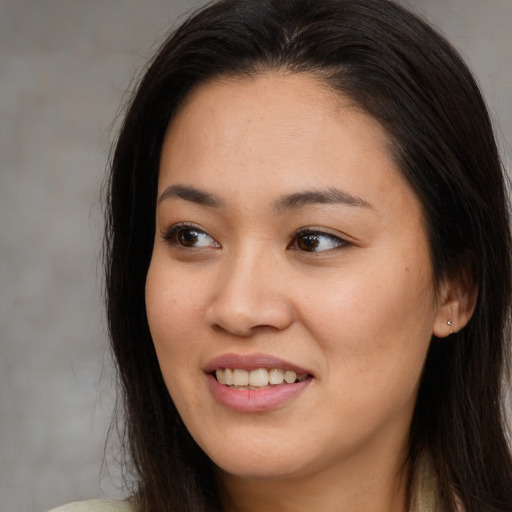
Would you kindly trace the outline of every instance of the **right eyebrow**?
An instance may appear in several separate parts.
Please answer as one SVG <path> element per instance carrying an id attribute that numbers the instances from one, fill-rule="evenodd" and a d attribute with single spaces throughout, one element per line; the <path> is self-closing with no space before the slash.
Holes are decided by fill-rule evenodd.
<path id="1" fill-rule="evenodd" d="M 198 204 L 207 206 L 217 208 L 223 205 L 223 201 L 218 197 L 212 194 L 192 186 L 177 184 L 167 187 L 158 199 L 158 204 L 165 200 L 173 198 L 178 198 Z"/>

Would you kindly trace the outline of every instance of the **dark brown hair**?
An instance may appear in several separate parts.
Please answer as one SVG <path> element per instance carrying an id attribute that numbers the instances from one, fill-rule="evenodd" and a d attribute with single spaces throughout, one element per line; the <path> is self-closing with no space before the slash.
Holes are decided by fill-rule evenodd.
<path id="1" fill-rule="evenodd" d="M 512 511 L 512 462 L 506 434 L 502 395 L 508 374 L 511 274 L 509 217 L 502 168 L 486 106 L 470 72 L 452 47 L 428 25 L 391 1 L 382 0 L 220 0 L 195 14 L 165 40 L 145 73 L 128 108 L 112 157 L 105 245 L 108 318 L 112 345 L 119 372 L 127 445 L 136 475 L 135 497 L 139 512 L 220 511 L 211 463 L 185 429 L 163 382 L 147 323 L 144 298 L 145 280 L 152 252 L 159 159 L 164 134 L 178 107 L 194 86 L 221 75 L 250 77 L 269 70 L 314 74 L 332 89 L 351 98 L 357 105 L 380 122 L 392 139 L 394 156 L 402 173 L 424 207 L 435 280 L 454 273 L 464 274 L 478 290 L 477 307 L 467 327 L 443 341 L 432 338 L 412 423 L 408 464 L 410 490 L 419 457 L 428 452 L 437 479 L 439 497 L 445 510 L 454 512 L 457 499 L 467 512 Z"/>

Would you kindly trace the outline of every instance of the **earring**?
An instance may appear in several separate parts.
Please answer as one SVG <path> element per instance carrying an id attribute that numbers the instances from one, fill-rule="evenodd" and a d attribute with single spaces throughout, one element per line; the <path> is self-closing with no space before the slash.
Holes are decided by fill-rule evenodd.
<path id="1" fill-rule="evenodd" d="M 454 332 L 455 331 L 451 328 L 452 326 L 452 321 L 451 319 L 447 321 L 447 325 L 450 326 L 450 334 L 453 334 Z"/>

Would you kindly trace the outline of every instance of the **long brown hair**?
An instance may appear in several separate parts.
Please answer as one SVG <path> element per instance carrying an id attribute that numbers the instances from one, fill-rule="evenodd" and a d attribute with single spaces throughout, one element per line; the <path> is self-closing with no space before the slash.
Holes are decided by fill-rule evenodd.
<path id="1" fill-rule="evenodd" d="M 152 252 L 159 159 L 164 134 L 176 111 L 192 88 L 218 75 L 253 76 L 263 71 L 282 69 L 296 73 L 314 73 L 329 86 L 355 102 L 384 126 L 393 142 L 394 156 L 402 173 L 424 207 L 435 279 L 463 270 L 478 290 L 477 309 L 466 328 L 443 341 L 432 338 L 411 427 L 409 459 L 409 489 L 421 454 L 428 453 L 437 479 L 438 496 L 445 510 L 454 512 L 457 500 L 467 512 L 512 511 L 512 460 L 507 442 L 503 404 L 504 383 L 508 377 L 511 274 L 509 216 L 502 168 L 486 106 L 470 72 L 452 47 L 428 25 L 395 3 L 379 0 L 221 0 L 196 13 L 163 43 L 144 75 L 129 105 L 113 154 L 109 186 L 105 248 L 108 318 L 113 350 L 118 367 L 127 447 L 136 476 L 135 499 L 139 512 L 220 511 L 211 462 L 191 438 L 181 420 L 163 382 L 148 327 L 144 299 L 145 280 Z"/>

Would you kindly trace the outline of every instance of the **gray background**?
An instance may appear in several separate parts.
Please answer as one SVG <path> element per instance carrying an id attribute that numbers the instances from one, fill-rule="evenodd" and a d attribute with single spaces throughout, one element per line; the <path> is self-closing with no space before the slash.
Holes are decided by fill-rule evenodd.
<path id="1" fill-rule="evenodd" d="M 114 483 L 105 470 L 101 476 L 104 441 L 113 405 L 112 376 L 102 312 L 100 251 L 102 226 L 99 191 L 115 126 L 112 122 L 132 77 L 176 17 L 205 1 L 147 0 L 0 0 L 0 389 L 0 512 L 41 512 L 66 501 L 104 496 L 122 496 L 114 464 L 111 465 Z M 502 152 L 509 169 L 512 155 L 512 0 L 412 0 L 410 4 L 441 28 L 464 55 L 480 79 L 502 142 Z"/>

